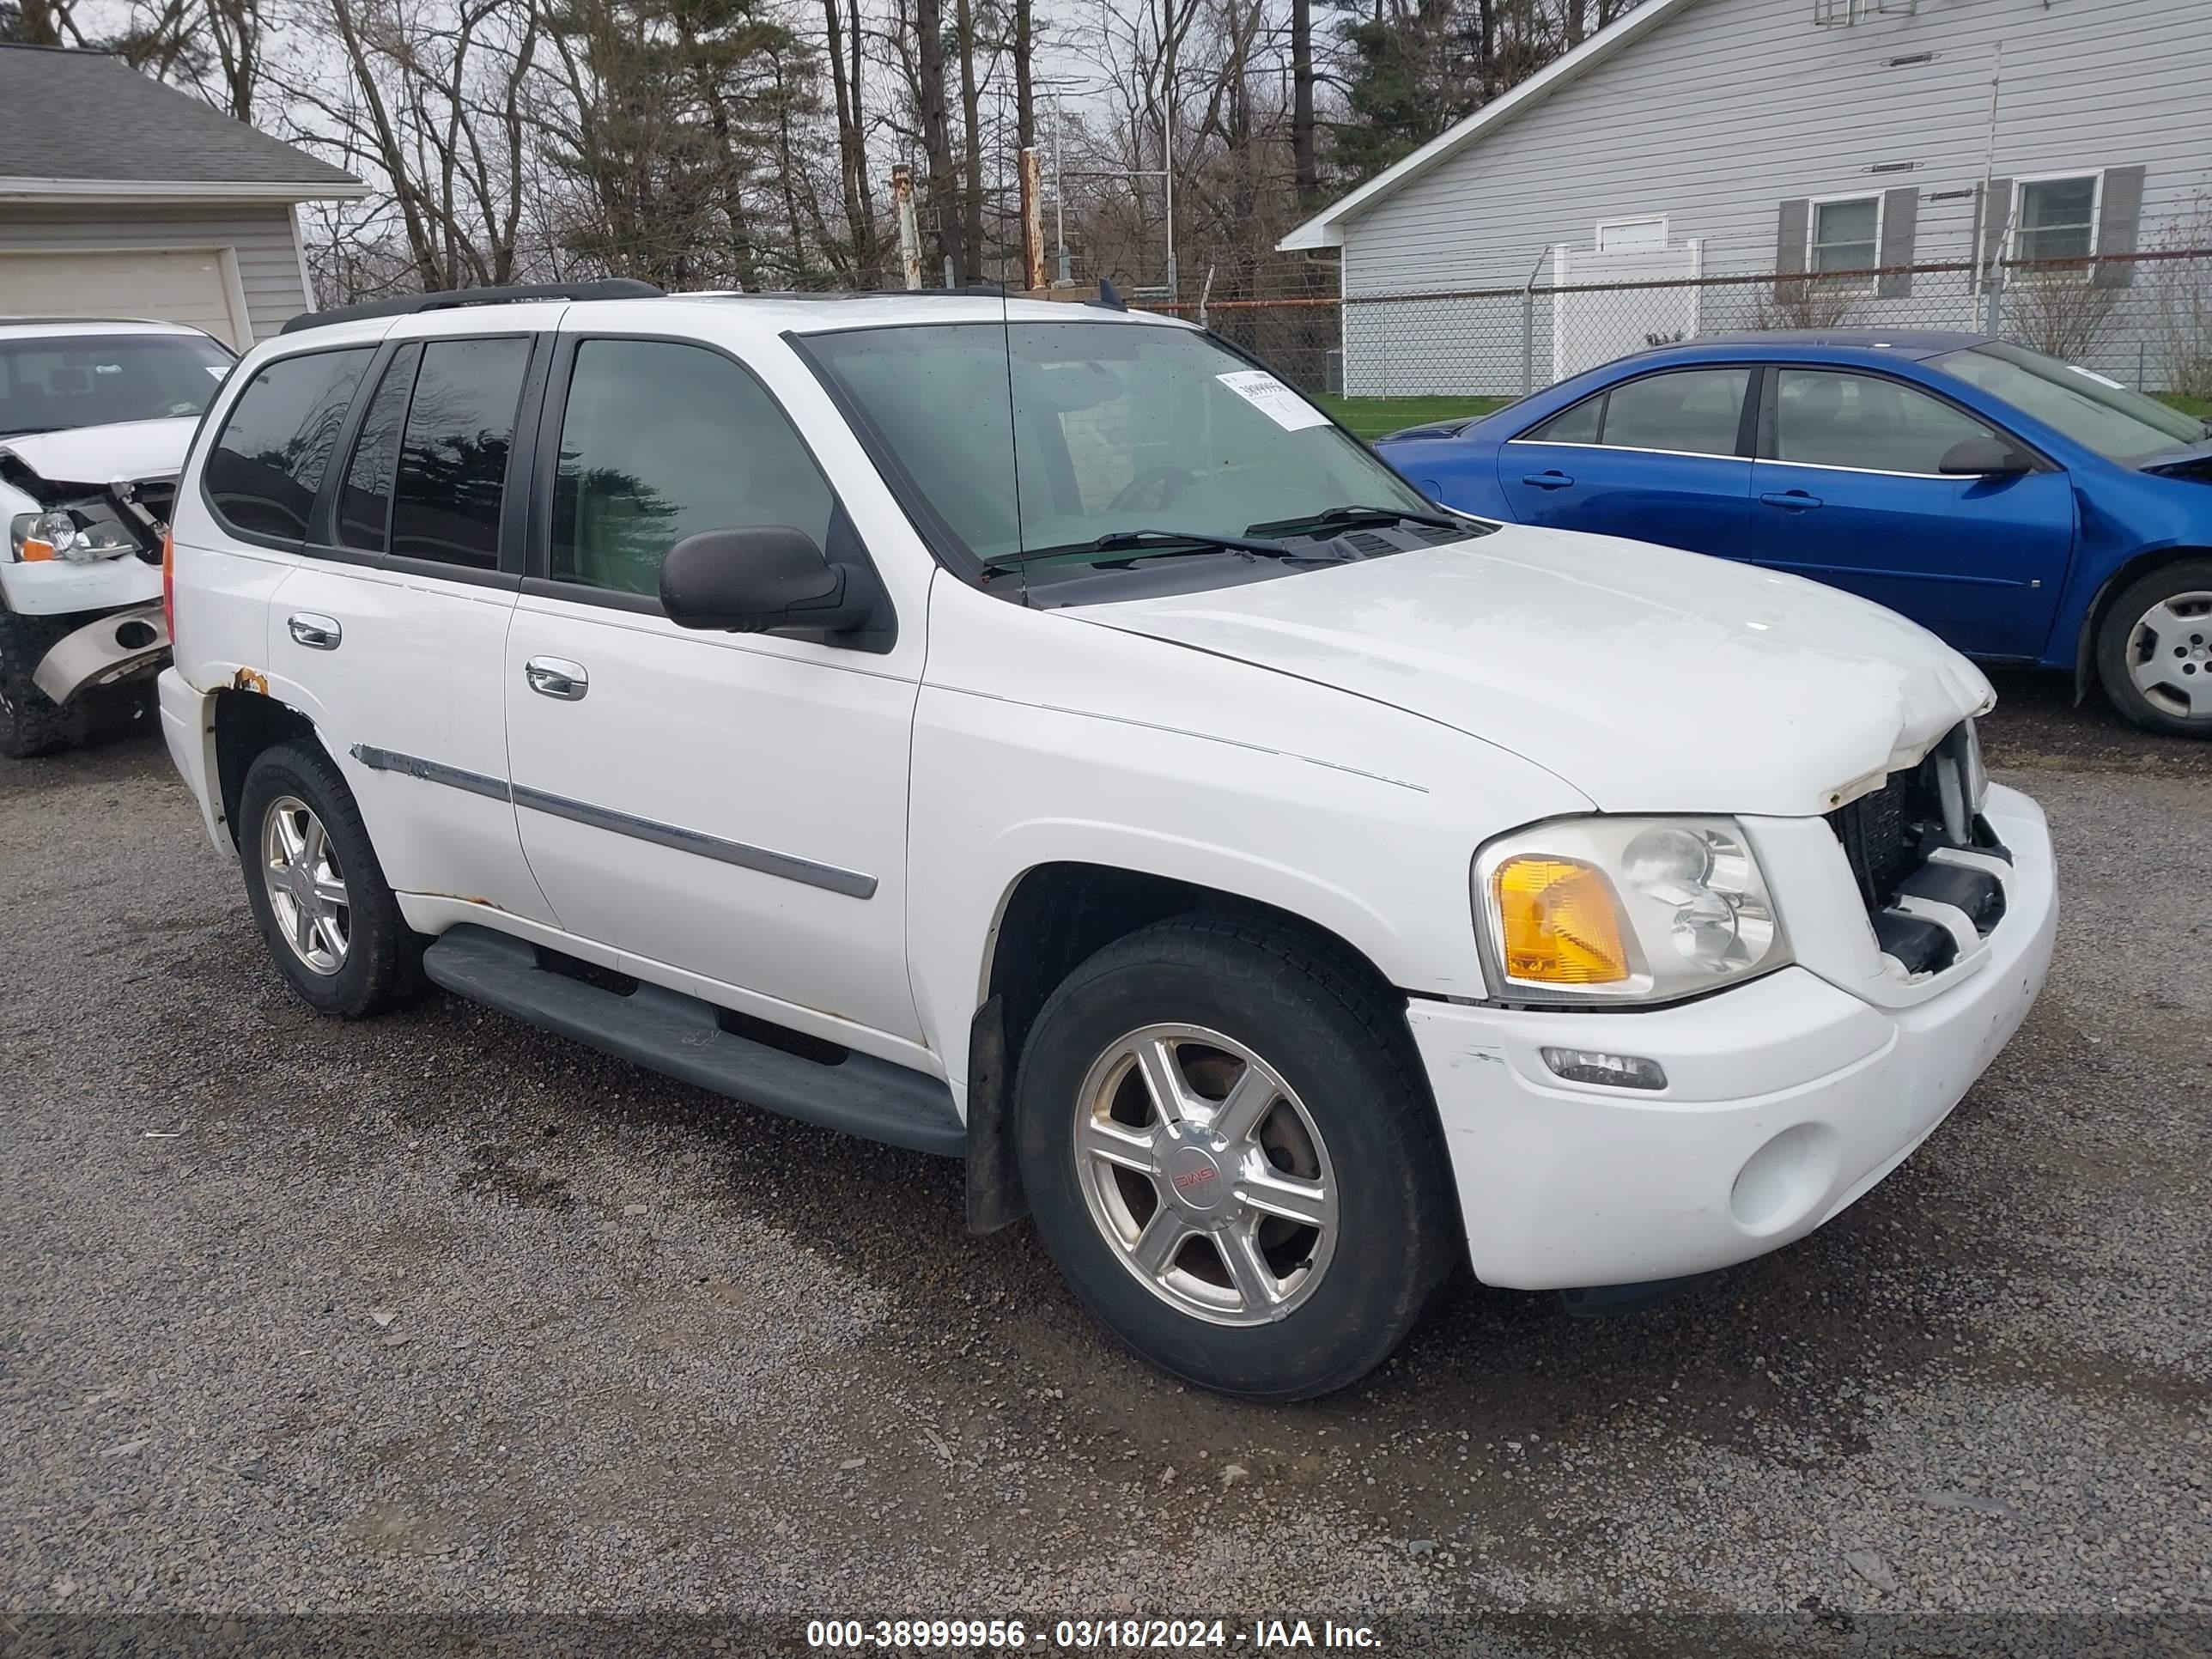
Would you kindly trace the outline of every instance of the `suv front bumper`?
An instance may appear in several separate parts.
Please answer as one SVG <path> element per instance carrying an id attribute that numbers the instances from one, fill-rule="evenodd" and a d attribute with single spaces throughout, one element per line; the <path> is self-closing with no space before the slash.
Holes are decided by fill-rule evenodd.
<path id="1" fill-rule="evenodd" d="M 1984 813 L 2013 854 L 2005 913 L 1974 970 L 1929 998 L 1905 1007 L 1879 1008 L 1796 965 L 1699 1001 L 1640 1012 L 1537 1012 L 1415 1000 L 1407 1014 L 1443 1120 L 1474 1270 L 1486 1284 L 1534 1291 L 1627 1284 L 1689 1275 L 1747 1260 L 1809 1234 L 1873 1188 L 1936 1128 L 2021 1024 L 2039 989 L 2051 958 L 2057 915 L 2055 868 L 2046 823 L 2033 800 L 1992 787 Z M 1641 1054 L 1663 1066 L 1669 1086 L 1651 1092 L 1565 1083 L 1548 1071 L 1539 1050 L 1547 1044 Z"/>

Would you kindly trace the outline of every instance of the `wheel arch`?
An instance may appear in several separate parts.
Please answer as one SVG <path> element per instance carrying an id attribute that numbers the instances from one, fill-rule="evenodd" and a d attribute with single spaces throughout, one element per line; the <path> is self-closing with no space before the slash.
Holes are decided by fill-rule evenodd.
<path id="1" fill-rule="evenodd" d="M 969 1134 L 968 1208 L 970 1230 L 986 1232 L 1019 1218 L 1028 1210 L 1012 1158 L 1012 1103 L 1021 1055 L 1037 1015 L 1051 994 L 1080 963 L 1116 940 L 1170 917 L 1194 914 L 1234 917 L 1279 933 L 1327 957 L 1362 988 L 1383 1000 L 1401 994 L 1373 958 L 1338 932 L 1283 907 L 1202 882 L 1118 865 L 1056 860 L 1030 866 L 1016 876 L 1002 895 L 987 939 L 978 1006 L 969 1028 L 966 1109 Z"/>
<path id="2" fill-rule="evenodd" d="M 234 847 L 238 842 L 238 817 L 246 778 L 258 756 L 276 744 L 299 738 L 319 739 L 313 723 L 306 715 L 264 693 L 241 688 L 227 688 L 215 692 L 213 717 L 216 792 L 221 820 Z"/>
<path id="3" fill-rule="evenodd" d="M 2084 612 L 2077 637 L 2075 656 L 2075 699 L 2077 705 L 2086 700 L 2089 687 L 2096 678 L 2095 642 L 2118 596 L 2135 582 L 2164 566 L 2192 559 L 2212 559 L 2212 545 L 2172 544 L 2138 553 L 2116 568 L 2099 587 Z"/>

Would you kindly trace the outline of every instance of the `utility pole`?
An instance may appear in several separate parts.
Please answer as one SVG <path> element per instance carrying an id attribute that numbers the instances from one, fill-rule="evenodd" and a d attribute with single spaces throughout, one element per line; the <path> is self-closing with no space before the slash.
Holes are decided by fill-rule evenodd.
<path id="1" fill-rule="evenodd" d="M 1019 198 L 1024 265 L 1024 287 L 1032 293 L 1045 287 L 1043 240 L 1041 216 L 1041 179 L 1038 154 L 1034 147 L 1024 147 L 1019 152 Z"/>
<path id="2" fill-rule="evenodd" d="M 922 287 L 921 241 L 914 197 L 914 183 L 910 167 L 900 163 L 892 168 L 891 185 L 896 224 L 904 289 L 915 291 Z"/>

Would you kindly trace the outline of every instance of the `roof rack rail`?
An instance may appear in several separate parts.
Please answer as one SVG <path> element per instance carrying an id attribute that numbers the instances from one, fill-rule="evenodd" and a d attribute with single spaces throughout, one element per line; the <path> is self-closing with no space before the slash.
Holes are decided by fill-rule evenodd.
<path id="1" fill-rule="evenodd" d="M 279 331 L 283 334 L 340 323 L 448 309 L 544 300 L 589 301 L 664 297 L 664 289 L 635 278 L 611 278 L 596 282 L 495 286 L 444 290 L 360 303 L 294 316 Z"/>

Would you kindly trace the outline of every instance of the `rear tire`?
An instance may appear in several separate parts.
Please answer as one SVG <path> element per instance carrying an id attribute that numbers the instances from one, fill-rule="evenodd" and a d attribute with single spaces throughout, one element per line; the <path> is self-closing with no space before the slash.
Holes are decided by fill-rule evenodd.
<path id="1" fill-rule="evenodd" d="M 2108 606 L 2094 645 L 2099 679 L 2110 699 L 2129 720 L 2145 729 L 2182 737 L 2212 739 L 2212 559 L 2184 559 L 2153 570 L 2123 589 Z"/>
<path id="2" fill-rule="evenodd" d="M 84 721 L 81 710 L 56 704 L 34 685 L 32 676 L 48 650 L 82 621 L 81 617 L 21 616 L 0 605 L 0 756 L 21 760 L 51 754 L 82 739 Z"/>
<path id="3" fill-rule="evenodd" d="M 1044 1004 L 1020 1058 L 1015 1103 L 1021 1176 L 1044 1243 L 1084 1304 L 1139 1356 L 1176 1377 L 1223 1393 L 1267 1401 L 1305 1399 L 1346 1387 L 1383 1362 L 1462 1255 L 1443 1137 L 1399 1011 L 1326 951 L 1285 931 L 1230 919 L 1184 915 L 1154 924 L 1109 945 L 1078 967 Z"/>
<path id="4" fill-rule="evenodd" d="M 428 940 L 407 927 L 380 866 L 355 801 L 333 762 L 317 744 L 303 739 L 275 745 L 256 757 L 243 783 L 238 825 L 240 857 L 250 906 L 276 965 L 303 1001 L 322 1012 L 349 1019 L 374 1015 L 416 994 L 422 983 L 421 956 Z"/>

